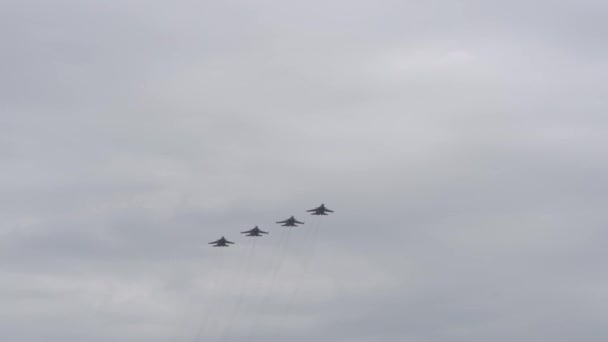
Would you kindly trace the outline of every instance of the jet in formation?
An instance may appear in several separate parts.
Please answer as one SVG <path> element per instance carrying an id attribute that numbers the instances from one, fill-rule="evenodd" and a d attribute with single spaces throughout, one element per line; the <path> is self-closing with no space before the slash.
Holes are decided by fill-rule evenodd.
<path id="1" fill-rule="evenodd" d="M 246 234 L 246 236 L 263 236 L 260 234 L 268 234 L 268 232 L 263 231 L 256 226 L 254 228 L 247 231 L 241 232 L 241 234 Z"/>
<path id="2" fill-rule="evenodd" d="M 282 223 L 282 226 L 297 227 L 297 224 L 304 224 L 304 222 L 297 221 L 294 217 L 295 216 L 291 216 L 290 218 L 283 221 L 278 221 L 276 222 L 277 224 Z"/>
<path id="3" fill-rule="evenodd" d="M 227 240 L 222 236 L 219 240 L 212 242 L 208 243 L 213 245 L 213 247 L 228 247 L 227 243 L 228 244 L 234 244 L 234 242 L 231 242 Z"/>
<path id="4" fill-rule="evenodd" d="M 321 204 L 319 207 L 309 210 L 306 211 L 308 212 L 312 212 L 312 215 L 327 215 L 327 212 L 333 213 L 333 211 L 328 209 L 323 205 L 325 204 Z"/>

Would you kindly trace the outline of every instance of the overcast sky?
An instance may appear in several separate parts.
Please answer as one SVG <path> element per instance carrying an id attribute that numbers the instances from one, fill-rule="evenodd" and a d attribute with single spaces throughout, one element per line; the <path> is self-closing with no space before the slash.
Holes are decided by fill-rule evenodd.
<path id="1" fill-rule="evenodd" d="M 129 0 L 31 1 L 3 0 L 0 9 L 0 340 L 19 342 L 146 342 L 255 341 L 560 342 L 608 340 L 607 206 L 608 138 L 608 4 L 604 1 L 352 1 L 133 1 Z M 335 214 L 317 219 L 304 212 L 324 202 Z M 288 230 L 273 223 L 293 215 L 307 224 Z M 271 234 L 255 240 L 238 234 L 257 225 Z M 237 243 L 229 248 L 211 248 L 207 243 L 223 235 Z"/>

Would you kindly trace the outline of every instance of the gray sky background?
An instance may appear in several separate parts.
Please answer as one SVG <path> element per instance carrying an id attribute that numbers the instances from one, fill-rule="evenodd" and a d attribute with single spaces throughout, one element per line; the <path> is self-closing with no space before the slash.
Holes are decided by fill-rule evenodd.
<path id="1" fill-rule="evenodd" d="M 606 270 L 607 153 L 608 5 L 605 1 L 133 1 L 4 1 L 0 5 L 0 202 L 0 340 L 21 342 L 96 341 L 346 341 L 471 342 L 606 341 L 608 337 L 608 274 Z M 258 224 L 272 234 L 253 242 L 237 233 Z M 303 213 L 324 201 L 336 214 L 318 220 Z M 293 215 L 307 223 L 289 232 L 272 222 Z M 210 248 L 206 243 L 223 235 L 238 243 L 229 249 Z"/>

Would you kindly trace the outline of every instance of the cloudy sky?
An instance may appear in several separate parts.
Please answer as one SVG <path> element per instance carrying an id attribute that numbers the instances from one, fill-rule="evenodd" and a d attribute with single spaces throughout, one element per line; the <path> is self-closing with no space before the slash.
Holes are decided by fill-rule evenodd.
<path id="1" fill-rule="evenodd" d="M 598 0 L 570 1 L 256 1 L 82 1 L 2 0 L 0 7 L 0 203 L 0 340 L 20 342 L 54 342 L 347 341 L 470 342 L 607 341 L 608 335 L 607 217 L 608 75 L 608 4 Z M 307 224 L 289 231 L 273 223 L 294 214 Z M 323 202 L 336 214 L 316 219 L 304 212 Z M 271 234 L 255 241 L 238 233 L 257 225 Z M 207 243 L 223 235 L 237 243 L 229 248 L 210 248 Z"/>

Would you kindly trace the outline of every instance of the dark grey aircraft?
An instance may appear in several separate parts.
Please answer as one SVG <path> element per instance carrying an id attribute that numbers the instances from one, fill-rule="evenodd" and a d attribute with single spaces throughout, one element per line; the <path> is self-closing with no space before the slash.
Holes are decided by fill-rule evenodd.
<path id="1" fill-rule="evenodd" d="M 306 211 L 308 212 L 312 212 L 312 215 L 327 215 L 327 212 L 333 213 L 333 211 L 328 209 L 323 205 L 325 204 L 321 204 L 319 207 L 309 210 Z"/>
<path id="2" fill-rule="evenodd" d="M 212 242 L 208 243 L 213 245 L 213 247 L 228 247 L 227 243 L 228 244 L 234 244 L 234 242 L 231 242 L 227 240 L 222 236 L 219 240 Z"/>
<path id="3" fill-rule="evenodd" d="M 282 221 L 278 221 L 275 223 L 283 223 L 282 226 L 298 227 L 297 226 L 297 224 L 304 224 L 304 222 L 297 221 L 294 217 L 295 216 L 291 216 L 289 219 Z"/>
<path id="4" fill-rule="evenodd" d="M 268 232 L 263 231 L 256 226 L 252 229 L 247 231 L 241 232 L 241 234 L 246 234 L 246 236 L 263 236 L 260 234 L 268 234 Z"/>

